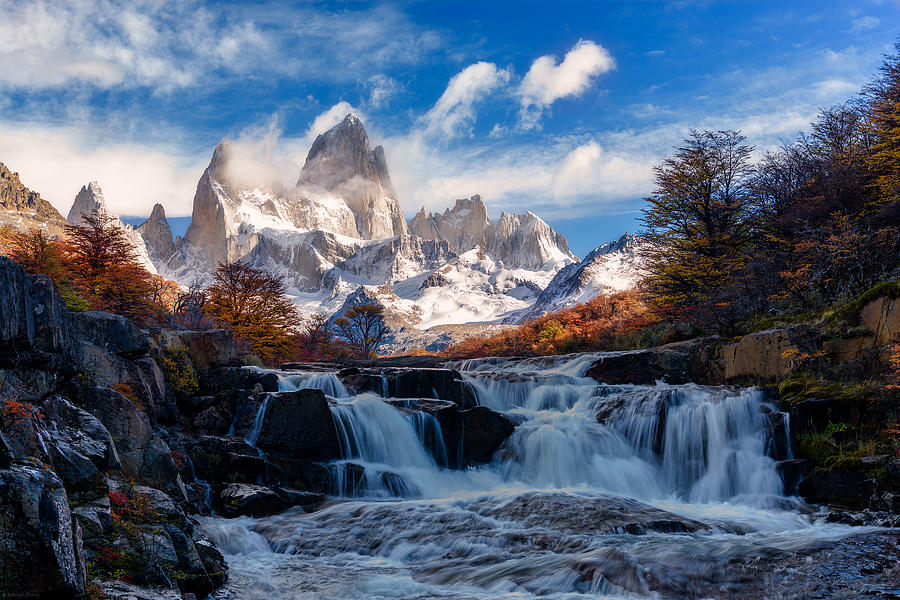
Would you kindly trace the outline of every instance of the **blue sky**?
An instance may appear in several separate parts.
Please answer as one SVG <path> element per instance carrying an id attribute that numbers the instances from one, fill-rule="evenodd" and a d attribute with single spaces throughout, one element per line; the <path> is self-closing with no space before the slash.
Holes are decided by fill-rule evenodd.
<path id="1" fill-rule="evenodd" d="M 652 167 L 693 128 L 740 128 L 761 152 L 805 129 L 818 109 L 850 98 L 872 76 L 900 33 L 900 4 L 896 0 L 849 2 L 494 2 L 306 3 L 73 0 L 36 2 L 0 1 L 0 159 L 65 213 L 81 184 L 98 179 L 114 212 L 144 216 L 158 200 L 173 217 L 189 215 L 194 187 L 217 142 L 226 136 L 239 142 L 249 179 L 268 184 L 294 181 L 314 136 L 353 110 L 363 118 L 375 143 L 383 143 L 404 211 L 410 219 L 420 206 L 440 211 L 458 197 L 481 193 L 494 217 L 502 211 L 534 211 L 567 236 L 578 256 L 636 226 L 636 212 L 652 187 Z"/>

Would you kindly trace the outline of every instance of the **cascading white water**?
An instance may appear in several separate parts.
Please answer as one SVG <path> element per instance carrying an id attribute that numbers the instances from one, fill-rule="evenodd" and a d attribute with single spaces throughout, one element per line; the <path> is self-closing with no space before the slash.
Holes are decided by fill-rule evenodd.
<path id="1" fill-rule="evenodd" d="M 327 372 L 325 373 L 308 373 L 290 374 L 278 373 L 279 387 L 279 391 L 295 391 L 301 389 L 321 389 L 325 395 L 335 398 L 342 398 L 349 397 L 350 393 L 335 373 Z"/>
<path id="2" fill-rule="evenodd" d="M 440 423 L 408 402 L 396 407 L 375 394 L 349 395 L 332 374 L 290 374 L 283 385 L 316 387 L 337 400 L 330 405 L 343 457 L 331 465 L 336 495 L 353 497 L 308 515 L 297 509 L 262 520 L 243 519 L 227 527 L 218 519 L 207 519 L 205 527 L 229 555 L 234 598 L 291 598 L 302 588 L 313 598 L 541 598 L 654 598 L 662 585 L 662 597 L 708 597 L 717 595 L 710 573 L 728 573 L 732 564 L 805 549 L 852 535 L 853 527 L 815 522 L 803 514 L 786 511 L 781 481 L 767 450 L 772 446 L 770 413 L 759 390 L 685 385 L 605 386 L 582 376 L 596 355 L 517 360 L 487 359 L 456 364 L 476 393 L 479 404 L 510 415 L 519 424 L 488 466 L 460 471 L 448 470 Z M 740 566 L 734 568 L 735 582 L 744 576 Z M 263 400 L 256 420 L 266 414 Z"/>
<path id="3" fill-rule="evenodd" d="M 362 394 L 351 400 L 343 401 L 331 407 L 344 461 L 364 468 L 365 485 L 363 490 L 365 494 L 379 496 L 407 495 L 417 489 L 414 479 L 428 476 L 437 470 L 436 462 L 426 449 L 412 421 L 399 411 L 374 394 Z M 348 472 L 346 466 L 339 465 L 335 470 L 337 491 L 345 494 L 352 487 L 347 480 Z"/>
<path id="4" fill-rule="evenodd" d="M 263 424 L 270 397 L 270 394 L 265 394 L 258 408 L 254 421 L 245 438 L 245 440 L 251 447 L 256 448 L 256 444 Z"/>
<path id="5" fill-rule="evenodd" d="M 541 486 L 567 487 L 582 486 L 649 500 L 674 494 L 692 501 L 703 502 L 727 500 L 742 497 L 758 500 L 780 495 L 782 486 L 773 460 L 764 454 L 769 433 L 760 390 L 754 389 L 737 390 L 696 386 L 603 386 L 581 374 L 591 362 L 580 357 L 570 363 L 551 363 L 547 373 L 535 372 L 535 360 L 503 365 L 491 364 L 492 372 L 480 363 L 467 375 L 482 405 L 527 417 L 508 442 L 503 464 L 506 480 Z M 605 423 L 597 423 L 597 414 L 606 412 Z"/>
<path id="6" fill-rule="evenodd" d="M 448 465 L 448 459 L 446 447 L 441 426 L 435 417 L 429 413 L 419 412 L 414 412 L 407 415 L 412 424 L 420 441 L 425 448 L 428 449 L 438 466 L 445 467 Z"/>

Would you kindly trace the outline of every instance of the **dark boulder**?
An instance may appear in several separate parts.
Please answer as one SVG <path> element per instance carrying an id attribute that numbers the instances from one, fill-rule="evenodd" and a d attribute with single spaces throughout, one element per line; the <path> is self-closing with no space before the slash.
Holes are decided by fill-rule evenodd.
<path id="1" fill-rule="evenodd" d="M 68 312 L 52 280 L 46 275 L 29 275 L 27 279 L 29 292 L 29 298 L 34 324 L 34 346 L 42 351 L 59 354 L 62 358 L 60 366 L 67 372 L 80 363 L 79 348 L 72 322 L 73 313 Z"/>
<path id="2" fill-rule="evenodd" d="M 300 506 L 307 510 L 324 502 L 324 497 L 320 494 L 299 491 L 294 489 L 248 484 L 234 483 L 226 486 L 219 492 L 216 507 L 226 517 L 243 516 L 262 517 L 282 512 L 293 506 Z"/>
<path id="3" fill-rule="evenodd" d="M 180 579 L 180 587 L 185 594 L 193 594 L 202 598 L 206 597 L 213 591 L 225 583 L 227 577 L 225 573 L 226 568 L 224 559 L 218 551 L 204 538 L 194 539 L 187 534 L 186 530 L 167 523 L 163 529 L 171 544 L 176 560 L 174 566 L 182 575 Z"/>
<path id="4" fill-rule="evenodd" d="M 808 470 L 808 464 L 806 460 L 800 459 L 790 459 L 776 462 L 776 471 L 781 478 L 784 485 L 784 494 L 790 496 L 797 495 L 800 482 L 806 477 Z"/>
<path id="5" fill-rule="evenodd" d="M 798 486 L 798 493 L 809 502 L 833 505 L 855 509 L 866 507 L 871 496 L 875 493 L 877 488 L 876 481 L 868 477 L 862 472 L 850 470 L 817 468 L 810 473 Z"/>
<path id="6" fill-rule="evenodd" d="M 65 490 L 61 481 L 52 472 L 29 466 L 13 466 L 8 470 L 0 471 L 0 590 L 3 596 L 13 598 L 75 598 L 83 595 L 85 583 L 85 568 L 79 528 L 72 519 Z"/>
<path id="7" fill-rule="evenodd" d="M 261 517 L 279 513 L 290 507 L 289 500 L 270 488 L 258 485 L 235 483 L 227 486 L 218 494 L 217 507 L 225 517 L 234 517 L 243 515 L 255 517 Z"/>
<path id="8" fill-rule="evenodd" d="M 96 311 L 88 311 L 79 313 L 71 313 L 71 320 L 73 329 L 77 337 L 106 351 L 128 359 L 134 359 L 146 356 L 150 346 L 148 336 L 141 331 L 132 321 L 120 315 Z"/>
<path id="9" fill-rule="evenodd" d="M 77 342 L 72 333 L 70 316 L 52 282 L 48 277 L 40 275 L 27 276 L 21 266 L 5 257 L 0 257 L 0 366 L 13 367 L 35 396 L 40 397 L 55 388 L 60 378 L 75 374 L 80 363 L 80 354 Z"/>
<path id="10" fill-rule="evenodd" d="M 177 420 L 178 410 L 173 397 L 166 386 L 164 375 L 155 361 L 148 357 L 135 360 L 123 358 L 89 342 L 82 342 L 81 347 L 85 371 L 89 373 L 95 385 L 102 385 L 119 388 L 140 403 L 153 424 L 162 423 L 171 424 Z"/>
<path id="11" fill-rule="evenodd" d="M 278 377 L 275 373 L 258 370 L 254 368 L 242 367 L 223 367 L 211 370 L 209 377 L 209 392 L 213 393 L 230 390 L 252 390 L 258 385 L 266 392 L 275 392 L 279 390 Z"/>
<path id="12" fill-rule="evenodd" d="M 435 415 L 440 424 L 447 451 L 448 465 L 452 468 L 464 468 L 469 466 L 491 462 L 495 453 L 515 429 L 516 423 L 507 416 L 483 406 L 478 406 L 465 411 L 442 409 Z"/>
<path id="13" fill-rule="evenodd" d="M 120 465 L 120 460 L 111 435 L 104 425 L 95 417 L 86 411 L 75 406 L 60 396 L 54 396 L 47 399 L 42 405 L 41 410 L 45 417 L 45 426 L 49 434 L 47 446 L 50 460 L 56 472 L 64 482 L 69 492 L 84 493 L 98 492 L 105 496 L 104 473 L 110 469 L 117 469 Z"/>
<path id="14" fill-rule="evenodd" d="M 262 412 L 255 440 L 249 440 L 258 448 L 268 453 L 315 460 L 327 460 L 340 458 L 340 447 L 334 423 L 327 399 L 322 391 L 317 389 L 304 389 L 299 391 L 271 393 L 266 395 L 260 408 Z"/>
<path id="15" fill-rule="evenodd" d="M 714 355 L 718 344 L 718 338 L 709 337 L 668 344 L 650 349 L 630 351 L 602 353 L 584 374 L 602 383 L 651 385 L 660 379 L 676 385 L 691 382 L 702 383 L 716 379 Z"/>
<path id="16" fill-rule="evenodd" d="M 129 399 L 114 390 L 98 387 L 79 387 L 75 398 L 78 404 L 102 422 L 113 438 L 123 470 L 139 482 L 161 489 L 181 499 L 185 496 L 179 475 L 168 446 L 154 431 L 146 414 L 135 406 Z"/>
<path id="17" fill-rule="evenodd" d="M 226 434 L 230 424 L 226 421 L 215 407 L 210 407 L 197 414 L 193 422 L 195 427 L 202 432 L 217 435 Z"/>
<path id="18" fill-rule="evenodd" d="M 347 385 L 357 393 L 372 392 L 383 396 L 395 398 L 433 398 L 454 402 L 463 410 L 477 406 L 477 401 L 474 392 L 458 371 L 444 368 L 424 368 L 384 367 L 376 369 L 368 369 L 350 368 L 342 370 L 339 375 Z"/>

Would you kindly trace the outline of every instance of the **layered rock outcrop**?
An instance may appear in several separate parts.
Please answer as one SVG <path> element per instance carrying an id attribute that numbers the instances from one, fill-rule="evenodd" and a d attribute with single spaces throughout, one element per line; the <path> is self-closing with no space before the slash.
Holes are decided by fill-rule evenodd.
<path id="1" fill-rule="evenodd" d="M 18 174 L 7 168 L 4 164 L 0 163 L 0 225 L 7 225 L 15 229 L 23 231 L 34 228 L 42 230 L 54 237 L 60 237 L 64 234 L 66 222 L 58 211 L 38 193 L 29 189 L 22 184 Z"/>
<path id="2" fill-rule="evenodd" d="M 122 317 L 100 313 L 69 314 L 48 277 L 27 275 L 17 264 L 0 257 L 0 280 L 5 284 L 0 295 L 0 366 L 3 370 L 0 388 L 0 557 L 0 590 L 18 597 L 83 598 L 86 580 L 106 577 L 123 565 L 131 565 L 128 575 L 141 585 L 171 585 L 177 572 L 182 591 L 205 595 L 224 581 L 224 561 L 199 532 L 182 509 L 189 504 L 174 455 L 153 424 L 167 415 L 171 422 L 177 421 L 177 408 L 164 404 L 169 393 L 159 368 L 148 355 L 148 337 Z M 157 378 L 155 392 L 143 389 L 122 374 L 138 372 Z M 94 371 L 89 365 L 101 363 L 118 367 Z M 124 526 L 135 528 L 135 536 L 122 535 Z M 86 573 L 86 561 L 95 569 Z"/>
<path id="3" fill-rule="evenodd" d="M 164 265 L 170 270 L 176 269 L 183 261 L 180 256 L 169 224 L 166 218 L 164 207 L 158 203 L 154 206 L 148 219 L 134 230 L 143 238 L 151 259 L 156 264 Z"/>
<path id="4" fill-rule="evenodd" d="M 359 236 L 364 239 L 379 239 L 406 234 L 407 226 L 389 175 L 383 147 L 370 148 L 368 136 L 362 123 L 355 115 L 348 114 L 341 123 L 316 138 L 309 152 L 298 182 L 298 186 L 316 186 L 341 197 L 354 215 Z"/>

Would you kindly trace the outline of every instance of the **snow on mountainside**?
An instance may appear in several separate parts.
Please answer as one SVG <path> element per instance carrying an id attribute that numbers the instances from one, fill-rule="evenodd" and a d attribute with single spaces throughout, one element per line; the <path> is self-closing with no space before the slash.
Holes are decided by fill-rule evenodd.
<path id="1" fill-rule="evenodd" d="M 600 295 L 621 291 L 635 287 L 640 276 L 643 263 L 642 242 L 638 236 L 626 233 L 616 241 L 605 244 L 592 251 L 579 263 L 574 263 L 560 270 L 541 293 L 529 309 L 506 319 L 504 323 L 521 323 L 538 317 L 545 314 L 586 302 Z"/>
<path id="2" fill-rule="evenodd" d="M 479 194 L 467 199 L 458 199 L 454 207 L 441 213 L 427 214 L 423 208 L 409 224 L 410 233 L 426 239 L 446 240 L 456 252 L 465 252 L 479 245 L 487 254 L 511 268 L 544 269 L 557 269 L 578 259 L 569 251 L 567 242 L 563 236 L 553 230 L 547 223 L 529 211 L 523 214 L 502 214 L 498 222 L 493 225 L 488 216 L 486 207 Z"/>
<path id="3" fill-rule="evenodd" d="M 241 182 L 242 165 L 234 148 L 227 140 L 218 145 L 196 188 L 190 225 L 183 239 L 173 239 L 161 205 L 136 231 L 145 255 L 154 261 L 161 275 L 185 285 L 208 281 L 219 262 L 242 260 L 283 276 L 292 297 L 304 312 L 338 312 L 354 299 L 369 298 L 384 306 L 392 329 L 391 350 L 402 350 L 416 347 L 442 348 L 475 329 L 458 324 L 477 324 L 478 333 L 488 334 L 540 306 L 561 305 L 628 284 L 627 260 L 617 269 L 581 262 L 570 252 L 566 239 L 533 213 L 503 214 L 493 223 L 480 196 L 460 200 L 442 213 L 419 212 L 407 226 L 393 187 L 382 147 L 371 148 L 362 121 L 350 114 L 343 121 L 315 139 L 294 188 L 248 187 Z M 587 285 L 564 284 L 557 282 L 560 273 L 586 273 Z M 558 290 L 542 303 L 555 283 Z"/>

